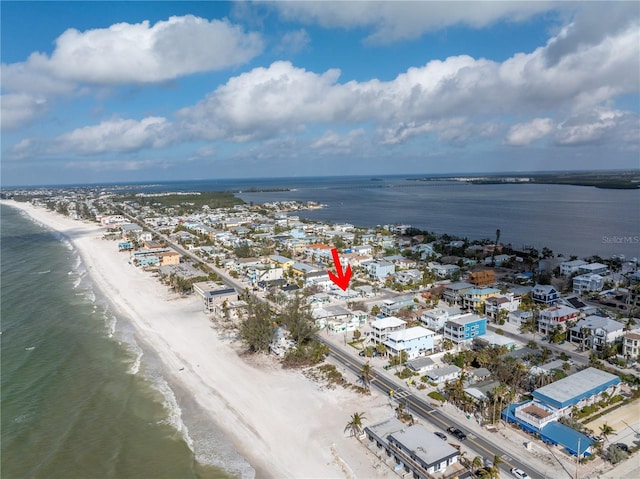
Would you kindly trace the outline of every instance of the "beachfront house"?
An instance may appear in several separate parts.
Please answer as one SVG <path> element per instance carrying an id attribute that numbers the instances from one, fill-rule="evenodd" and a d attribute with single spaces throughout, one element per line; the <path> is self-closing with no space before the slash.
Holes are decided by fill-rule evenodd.
<path id="1" fill-rule="evenodd" d="M 211 313 L 215 311 L 217 304 L 221 304 L 225 301 L 236 301 L 239 299 L 238 294 L 235 289 L 227 287 L 211 281 L 205 281 L 201 282 L 193 283 L 193 291 L 201 298 L 204 312 Z"/>
<path id="2" fill-rule="evenodd" d="M 386 346 L 388 355 L 398 356 L 403 352 L 407 354 L 407 359 L 414 359 L 425 354 L 434 352 L 434 339 L 437 333 L 420 326 L 399 330 L 388 334 L 387 339 L 382 343 Z"/>
<path id="3" fill-rule="evenodd" d="M 467 470 L 459 462 L 460 451 L 441 439 L 421 425 L 407 426 L 396 418 L 392 418 L 365 428 L 364 434 L 368 441 L 367 447 L 383 459 L 392 457 L 396 464 L 394 468 L 401 477 L 409 475 L 418 479 L 450 478 L 465 477 Z M 384 455 L 377 453 L 376 449 L 385 451 Z"/>
<path id="4" fill-rule="evenodd" d="M 558 422 L 561 417 L 570 415 L 573 408 L 580 408 L 598 402 L 605 393 L 610 397 L 616 393 L 621 382 L 619 377 L 605 371 L 590 367 L 533 391 L 531 395 L 533 399 L 525 402 L 508 406 L 501 414 L 503 419 L 517 424 L 526 431 L 539 434 L 543 441 L 563 446 L 570 454 L 582 456 L 590 454 L 590 448 L 594 441 L 589 437 Z"/>
<path id="5" fill-rule="evenodd" d="M 456 265 L 449 264 L 429 263 L 428 267 L 437 277 L 442 278 L 451 278 L 457 275 L 459 275 L 460 271 L 460 267 Z"/>
<path id="6" fill-rule="evenodd" d="M 578 268 L 578 272 L 581 274 L 593 274 L 606 275 L 609 270 L 607 265 L 599 263 L 591 263 L 583 265 Z"/>
<path id="7" fill-rule="evenodd" d="M 525 311 L 520 309 L 516 309 L 515 311 L 509 313 L 507 319 L 510 324 L 513 324 L 519 327 L 524 323 L 530 320 L 533 316 L 533 312 L 529 311 Z"/>

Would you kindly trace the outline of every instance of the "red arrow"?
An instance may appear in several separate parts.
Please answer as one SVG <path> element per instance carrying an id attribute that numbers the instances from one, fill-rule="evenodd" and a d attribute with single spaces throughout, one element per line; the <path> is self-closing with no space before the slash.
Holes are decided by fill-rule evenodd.
<path id="1" fill-rule="evenodd" d="M 351 265 L 347 266 L 346 272 L 343 273 L 341 264 L 339 258 L 337 249 L 335 247 L 331 250 L 335 267 L 336 267 L 337 275 L 330 271 L 328 271 L 329 278 L 339 287 L 343 290 L 347 290 L 352 274 Z"/>

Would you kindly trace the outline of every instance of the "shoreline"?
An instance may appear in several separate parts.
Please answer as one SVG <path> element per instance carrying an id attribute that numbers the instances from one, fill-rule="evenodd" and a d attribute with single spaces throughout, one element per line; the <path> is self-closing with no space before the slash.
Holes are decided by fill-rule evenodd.
<path id="1" fill-rule="evenodd" d="M 161 361 L 163 376 L 175 393 L 185 424 L 215 424 L 238 452 L 254 469 L 256 477 L 380 477 L 361 445 L 352 438 L 344 437 L 344 426 L 353 412 L 366 409 L 370 419 L 387 416 L 375 395 L 363 397 L 349 391 L 327 390 L 303 376 L 301 372 L 284 370 L 269 356 L 243 358 L 237 345 L 221 338 L 195 298 L 182 298 L 171 292 L 155 278 L 129 264 L 126 255 L 117 252 L 116 242 L 101 239 L 103 229 L 95 224 L 74 220 L 32 205 L 3 200 L 2 204 L 22 210 L 33 220 L 62 235 L 78 252 L 92 282 L 107 301 L 115 315 L 124 317 L 134 328 L 136 339 L 143 349 L 150 348 Z M 196 439 L 194 451 L 197 460 L 199 453 Z"/>

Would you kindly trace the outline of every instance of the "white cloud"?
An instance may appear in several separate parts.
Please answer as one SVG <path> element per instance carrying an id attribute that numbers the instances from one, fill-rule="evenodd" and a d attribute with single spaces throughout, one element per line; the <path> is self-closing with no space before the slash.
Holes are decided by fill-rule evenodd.
<path id="1" fill-rule="evenodd" d="M 512 126 L 506 138 L 505 143 L 512 146 L 525 146 L 548 135 L 552 131 L 554 124 L 550 118 L 535 118 L 529 122 L 518 124 Z"/>
<path id="2" fill-rule="evenodd" d="M 284 34 L 280 39 L 277 48 L 280 52 L 284 52 L 290 54 L 295 54 L 305 49 L 309 44 L 311 40 L 309 35 L 306 30 L 300 28 L 299 30 L 291 31 Z"/>
<path id="3" fill-rule="evenodd" d="M 4 130 L 10 130 L 19 128 L 29 123 L 43 114 L 47 107 L 45 98 L 41 96 L 36 96 L 20 93 L 16 94 L 3 94 L 0 98 L 0 127 Z"/>
<path id="4" fill-rule="evenodd" d="M 344 150 L 352 147 L 355 141 L 361 138 L 365 135 L 365 130 L 361 128 L 349 131 L 347 134 L 340 134 L 334 131 L 330 130 L 326 132 L 310 144 L 311 148 L 316 149 L 340 149 Z"/>
<path id="5" fill-rule="evenodd" d="M 554 61 L 548 62 L 547 53 L 554 40 L 530 53 L 518 53 L 502 63 L 463 55 L 429 62 L 425 65 L 411 68 L 389 81 L 378 80 L 341 82 L 338 68 L 315 73 L 282 60 L 235 76 L 209 94 L 200 102 L 177 112 L 175 121 L 155 118 L 141 120 L 114 120 L 77 130 L 52 140 L 56 150 L 68 149 L 83 154 L 111 151 L 128 151 L 196 140 L 245 142 L 285 137 L 290 139 L 310 127 L 326 126 L 330 131 L 316 141 L 315 146 L 343 141 L 333 131 L 373 129 L 380 143 L 394 145 L 431 134 L 442 142 L 459 145 L 500 135 L 507 144 L 526 145 L 551 133 L 552 126 L 568 116 L 572 118 L 553 137 L 557 144 L 570 145 L 590 141 L 603 131 L 598 142 L 612 138 L 606 119 L 589 117 L 594 110 L 610 103 L 620 95 L 637 94 L 640 89 L 640 21 L 636 17 L 632 23 L 599 40 L 582 43 Z M 521 118 L 520 123 L 504 134 L 506 118 Z"/>
<path id="6" fill-rule="evenodd" d="M 401 40 L 418 38 L 423 34 L 459 24 L 463 24 L 476 28 L 482 28 L 499 21 L 523 21 L 536 14 L 558 8 L 554 3 L 541 1 L 527 2 L 443 2 L 389 1 L 378 2 L 354 1 L 325 2 L 319 1 L 300 1 L 296 2 L 275 2 L 267 4 L 276 10 L 284 19 L 300 21 L 328 28 L 343 28 L 350 29 L 370 26 L 374 31 L 365 40 L 370 43 L 381 44 Z"/>
<path id="7" fill-rule="evenodd" d="M 180 17 L 174 16 L 151 25 L 147 20 L 137 24 L 119 23 L 103 29 L 95 29 L 82 32 L 70 28 L 56 39 L 56 47 L 50 57 L 40 53 L 33 53 L 26 62 L 3 66 L 3 87 L 15 90 L 22 88 L 24 77 L 45 71 L 50 78 L 66 81 L 95 84 L 150 83 L 163 81 L 198 72 L 217 70 L 247 62 L 263 50 L 262 38 L 257 33 L 245 33 L 242 28 L 225 20 L 208 20 L 190 15 Z"/>
<path id="8" fill-rule="evenodd" d="M 604 108 L 597 108 L 589 112 L 582 112 L 567 119 L 558 126 L 555 136 L 555 142 L 560 145 L 571 146 L 593 144 L 600 144 L 610 142 L 624 143 L 625 142 L 638 144 L 640 140 L 640 119 L 637 114 Z"/>
<path id="9" fill-rule="evenodd" d="M 157 117 L 148 117 L 140 121 L 119 119 L 104 121 L 97 125 L 89 126 L 77 129 L 59 136 L 46 149 L 50 153 L 72 152 L 76 154 L 89 155 L 107 152 L 127 152 L 139 150 L 143 148 L 158 148 L 169 145 L 173 140 L 170 124 L 165 118 Z"/>

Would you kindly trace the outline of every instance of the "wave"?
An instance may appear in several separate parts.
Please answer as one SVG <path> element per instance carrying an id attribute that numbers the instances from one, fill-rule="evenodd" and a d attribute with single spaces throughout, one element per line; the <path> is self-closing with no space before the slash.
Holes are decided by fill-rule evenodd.
<path id="1" fill-rule="evenodd" d="M 142 358 L 144 353 L 137 343 L 134 342 L 130 349 L 134 349 L 135 358 L 128 371 L 127 370 L 128 374 L 135 375 L 139 372 Z"/>
<path id="2" fill-rule="evenodd" d="M 167 413 L 167 417 L 157 422 L 159 424 L 165 424 L 170 426 L 180 433 L 191 450 L 194 451 L 194 444 L 187 427 L 182 418 L 182 410 L 179 405 L 177 399 L 173 390 L 163 376 L 160 375 L 155 377 L 153 381 L 154 386 L 163 395 L 163 405 Z"/>
<path id="3" fill-rule="evenodd" d="M 25 347 L 25 351 L 33 351 L 35 348 L 35 346 L 31 346 L 29 347 Z"/>
<path id="4" fill-rule="evenodd" d="M 51 270 L 47 270 L 45 271 L 40 271 L 32 273 L 33 274 L 39 275 L 51 273 Z"/>

